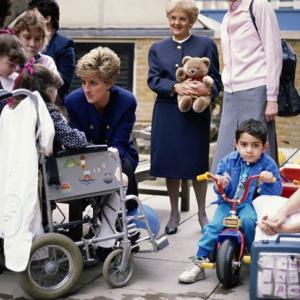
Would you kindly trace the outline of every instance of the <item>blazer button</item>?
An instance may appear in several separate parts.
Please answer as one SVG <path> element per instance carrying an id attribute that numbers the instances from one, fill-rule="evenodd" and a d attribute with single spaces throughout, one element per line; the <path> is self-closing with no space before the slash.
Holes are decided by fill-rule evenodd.
<path id="1" fill-rule="evenodd" d="M 106 129 L 110 129 L 110 126 L 108 125 L 107 124 Z"/>
<path id="2" fill-rule="evenodd" d="M 178 51 L 179 50 L 182 48 L 179 44 L 177 47 Z"/>
<path id="3" fill-rule="evenodd" d="M 91 138 L 90 142 L 93 143 L 93 140 Z"/>
<path id="4" fill-rule="evenodd" d="M 91 128 L 89 129 L 93 129 L 94 127 L 92 123 L 89 127 Z"/>
<path id="5" fill-rule="evenodd" d="M 175 67 L 178 68 L 179 66 L 179 64 L 175 64 Z"/>

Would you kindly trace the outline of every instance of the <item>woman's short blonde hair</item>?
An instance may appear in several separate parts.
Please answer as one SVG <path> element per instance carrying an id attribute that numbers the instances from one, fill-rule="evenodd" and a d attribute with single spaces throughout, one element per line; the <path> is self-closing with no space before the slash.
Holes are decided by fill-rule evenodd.
<path id="1" fill-rule="evenodd" d="M 192 25 L 196 22 L 198 16 L 199 10 L 194 0 L 170 0 L 167 2 L 166 9 L 166 14 L 168 18 L 170 14 L 176 10 L 181 10 L 185 11 L 188 16 L 189 20 Z"/>
<path id="2" fill-rule="evenodd" d="M 92 75 L 96 73 L 98 77 L 104 81 L 110 81 L 114 83 L 117 79 L 120 72 L 120 60 L 117 54 L 108 47 L 103 47 L 99 46 L 83 56 L 78 62 L 76 68 L 76 74 L 80 77 Z"/>

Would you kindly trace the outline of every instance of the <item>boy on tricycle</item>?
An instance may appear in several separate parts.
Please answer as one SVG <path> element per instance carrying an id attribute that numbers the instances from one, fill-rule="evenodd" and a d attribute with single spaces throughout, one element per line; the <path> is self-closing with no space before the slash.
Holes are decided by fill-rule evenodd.
<path id="1" fill-rule="evenodd" d="M 198 243 L 198 249 L 195 257 L 192 266 L 181 274 L 178 279 L 180 283 L 192 283 L 205 278 L 205 271 L 203 266 L 209 261 L 208 257 L 214 250 L 218 241 L 218 247 L 224 240 L 218 238 L 224 228 L 223 220 L 230 215 L 236 207 L 236 214 L 241 221 L 241 231 L 239 240 L 242 240 L 241 246 L 249 250 L 254 239 L 256 223 L 256 214 L 252 204 L 252 200 L 259 195 L 280 195 L 282 188 L 280 176 L 278 168 L 276 164 L 268 155 L 264 153 L 267 148 L 267 134 L 266 130 L 259 121 L 250 119 L 241 123 L 236 132 L 236 150 L 228 155 L 220 162 L 215 176 L 211 175 L 215 180 L 215 190 L 218 195 L 217 203 L 218 207 L 215 212 L 212 222 L 204 227 L 204 232 Z M 237 199 L 238 206 L 231 205 L 227 202 L 228 199 Z M 254 180 L 246 182 L 249 177 Z M 239 199 L 244 199 L 241 204 Z M 220 190 L 224 190 L 224 193 L 220 193 Z M 235 237 L 232 241 L 235 242 Z M 246 193 L 243 198 L 244 192 Z"/>

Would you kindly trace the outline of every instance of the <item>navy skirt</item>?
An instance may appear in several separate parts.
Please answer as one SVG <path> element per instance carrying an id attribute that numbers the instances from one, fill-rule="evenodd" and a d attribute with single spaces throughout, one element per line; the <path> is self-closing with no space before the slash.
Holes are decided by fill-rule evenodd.
<path id="1" fill-rule="evenodd" d="M 151 168 L 150 172 L 152 176 L 159 177 L 183 179 L 195 179 L 198 174 L 208 171 L 209 149 L 210 121 L 210 108 L 201 113 L 196 113 L 192 111 L 183 113 L 179 111 L 178 106 L 176 101 L 161 100 L 157 100 L 154 106 L 152 122 L 151 141 Z"/>

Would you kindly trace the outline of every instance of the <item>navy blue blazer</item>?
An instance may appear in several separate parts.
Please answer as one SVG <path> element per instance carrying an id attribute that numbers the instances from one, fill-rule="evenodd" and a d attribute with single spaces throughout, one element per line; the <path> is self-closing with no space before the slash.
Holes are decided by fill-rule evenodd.
<path id="1" fill-rule="evenodd" d="M 74 75 L 75 67 L 75 61 L 74 44 L 72 40 L 56 32 L 52 37 L 48 44 L 47 48 L 43 53 L 52 57 L 56 64 L 58 70 L 64 82 L 63 86 L 59 89 L 58 93 L 62 100 L 63 100 L 65 96 L 68 92 Z"/>
<path id="2" fill-rule="evenodd" d="M 219 71 L 219 63 L 217 47 L 215 43 L 211 38 L 204 36 L 200 36 L 192 34 L 190 38 L 185 42 L 181 44 L 177 43 L 171 38 L 166 39 L 152 45 L 149 52 L 148 63 L 149 63 L 148 82 L 149 87 L 158 94 L 158 98 L 170 99 L 177 102 L 177 96 L 173 92 L 173 85 L 177 82 L 175 75 L 177 68 L 182 66 L 182 60 L 184 56 L 199 57 L 208 57 L 211 63 L 208 74 L 214 79 L 214 84 L 212 88 L 212 96 L 214 99 L 222 88 L 222 83 Z M 176 60 L 176 64 L 172 63 Z"/>
<path id="3" fill-rule="evenodd" d="M 176 78 L 175 74 L 178 67 L 182 66 L 182 60 L 184 56 L 199 57 L 208 57 L 211 62 L 209 70 L 209 74 L 214 80 L 214 84 L 212 90 L 212 96 L 216 98 L 222 86 L 221 79 L 219 72 L 219 64 L 217 48 L 215 43 L 211 38 L 192 34 L 190 38 L 182 43 L 177 43 L 171 38 L 165 39 L 153 44 L 149 50 L 148 61 L 149 65 L 148 78 L 148 85 L 157 95 L 153 111 L 151 137 L 151 175 L 158 177 L 185 179 L 195 179 L 198 174 L 207 171 L 209 166 L 209 146 L 210 124 L 210 108 L 208 108 L 201 113 L 195 113 L 193 110 L 183 113 L 178 109 L 177 98 L 177 94 L 173 92 L 173 87 L 176 82 Z"/>
<path id="4" fill-rule="evenodd" d="M 137 104 L 134 95 L 129 91 L 117 86 L 112 86 L 109 101 L 103 112 L 97 111 L 94 105 L 87 102 L 84 92 L 82 88 L 77 89 L 68 95 L 65 99 L 65 103 L 69 116 L 69 123 L 71 127 L 76 128 L 85 133 L 88 141 L 95 144 L 107 144 L 118 149 L 123 164 L 124 158 L 128 158 L 135 170 L 138 163 L 138 153 L 131 138 L 131 133 L 136 119 L 135 114 Z"/>

